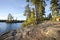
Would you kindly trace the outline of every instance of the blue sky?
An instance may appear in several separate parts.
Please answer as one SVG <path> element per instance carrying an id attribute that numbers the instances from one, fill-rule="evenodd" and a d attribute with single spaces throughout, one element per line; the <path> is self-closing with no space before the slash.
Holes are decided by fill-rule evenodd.
<path id="1" fill-rule="evenodd" d="M 25 0 L 0 0 L 0 19 L 7 19 L 8 14 L 11 13 L 13 16 L 15 20 L 17 18 L 19 20 L 25 20 L 27 18 L 23 15 L 25 7 L 27 3 L 26 4 Z M 46 13 L 44 13 L 48 15 L 50 13 L 49 9 L 50 3 L 49 5 L 49 0 L 47 3 L 48 5 L 46 7 L 46 11 L 45 9 Z"/>

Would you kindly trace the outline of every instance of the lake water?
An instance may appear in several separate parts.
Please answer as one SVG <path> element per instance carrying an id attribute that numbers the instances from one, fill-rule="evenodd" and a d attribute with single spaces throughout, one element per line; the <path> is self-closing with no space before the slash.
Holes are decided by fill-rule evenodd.
<path id="1" fill-rule="evenodd" d="M 14 30 L 20 28 L 22 23 L 10 23 L 0 22 L 0 35 L 7 32 L 11 30 Z"/>

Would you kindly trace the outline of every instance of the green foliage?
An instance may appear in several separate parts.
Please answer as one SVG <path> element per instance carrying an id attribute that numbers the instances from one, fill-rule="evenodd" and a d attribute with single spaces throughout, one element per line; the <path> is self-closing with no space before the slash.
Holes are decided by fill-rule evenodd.
<path id="1" fill-rule="evenodd" d="M 52 17 L 51 13 L 49 13 L 47 18 L 48 18 L 49 21 L 50 19 L 51 21 Z"/>
<path id="2" fill-rule="evenodd" d="M 28 3 L 26 7 L 25 6 L 25 11 L 24 16 L 28 17 L 27 18 L 27 19 L 31 17 L 31 11 Z"/>
<path id="3" fill-rule="evenodd" d="M 29 0 L 26 0 L 26 2 L 29 2 Z"/>
<path id="4" fill-rule="evenodd" d="M 29 19 L 25 21 L 22 25 L 22 27 L 24 27 L 30 25 L 34 25 L 36 20 L 35 18 L 27 18 Z"/>
<path id="5" fill-rule="evenodd" d="M 31 16 L 29 18 L 27 17 L 26 21 L 21 25 L 24 27 L 30 25 L 34 25 L 36 23 L 35 12 L 34 14 L 34 9 L 33 7 L 31 14 L 30 12 Z"/>
<path id="6" fill-rule="evenodd" d="M 43 20 L 43 16 L 45 12 L 45 4 L 46 6 L 45 0 L 29 0 L 27 1 L 31 2 L 35 7 L 36 12 L 35 10 L 36 15 L 36 19 L 37 25 L 40 21 L 42 17 Z"/>
<path id="7" fill-rule="evenodd" d="M 58 0 L 51 0 L 50 2 L 51 6 L 52 7 L 50 7 L 52 12 L 52 16 L 53 20 L 57 20 L 55 19 L 57 18 L 59 14 L 58 7 Z"/>
<path id="8" fill-rule="evenodd" d="M 25 14 L 24 14 L 27 18 L 25 22 L 23 24 L 24 26 L 33 24 L 33 25 L 37 23 L 37 24 L 41 22 L 39 21 L 43 21 L 44 19 L 44 17 L 43 17 L 45 14 L 44 15 L 45 11 L 45 4 L 46 6 L 45 0 L 26 0 L 26 2 L 28 2 L 32 3 L 35 7 L 35 12 L 33 7 L 32 11 L 32 13 L 28 4 L 25 8 Z M 36 13 L 36 14 L 35 15 L 35 13 Z"/>

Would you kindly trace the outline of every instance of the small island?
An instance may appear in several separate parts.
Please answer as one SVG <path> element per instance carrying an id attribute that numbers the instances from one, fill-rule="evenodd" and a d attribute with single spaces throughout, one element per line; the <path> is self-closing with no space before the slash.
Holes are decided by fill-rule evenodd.
<path id="1" fill-rule="evenodd" d="M 25 22 L 23 20 L 21 21 L 16 19 L 15 21 L 13 17 L 9 12 L 8 19 L 7 18 L 6 23 L 14 23 Z"/>
<path id="2" fill-rule="evenodd" d="M 0 20 L 0 22 L 12 23 L 21 23 L 25 21 L 26 20 L 17 20 L 17 17 L 14 21 L 14 18 L 9 12 L 7 20 Z"/>

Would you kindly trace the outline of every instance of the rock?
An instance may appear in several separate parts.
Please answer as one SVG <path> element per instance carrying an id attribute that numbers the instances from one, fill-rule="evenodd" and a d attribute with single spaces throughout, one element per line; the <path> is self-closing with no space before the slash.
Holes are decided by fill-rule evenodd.
<path id="1" fill-rule="evenodd" d="M 48 27 L 45 32 L 45 34 L 48 38 L 49 37 L 57 39 L 60 39 L 60 35 L 59 37 L 60 32 L 60 28 Z"/>

